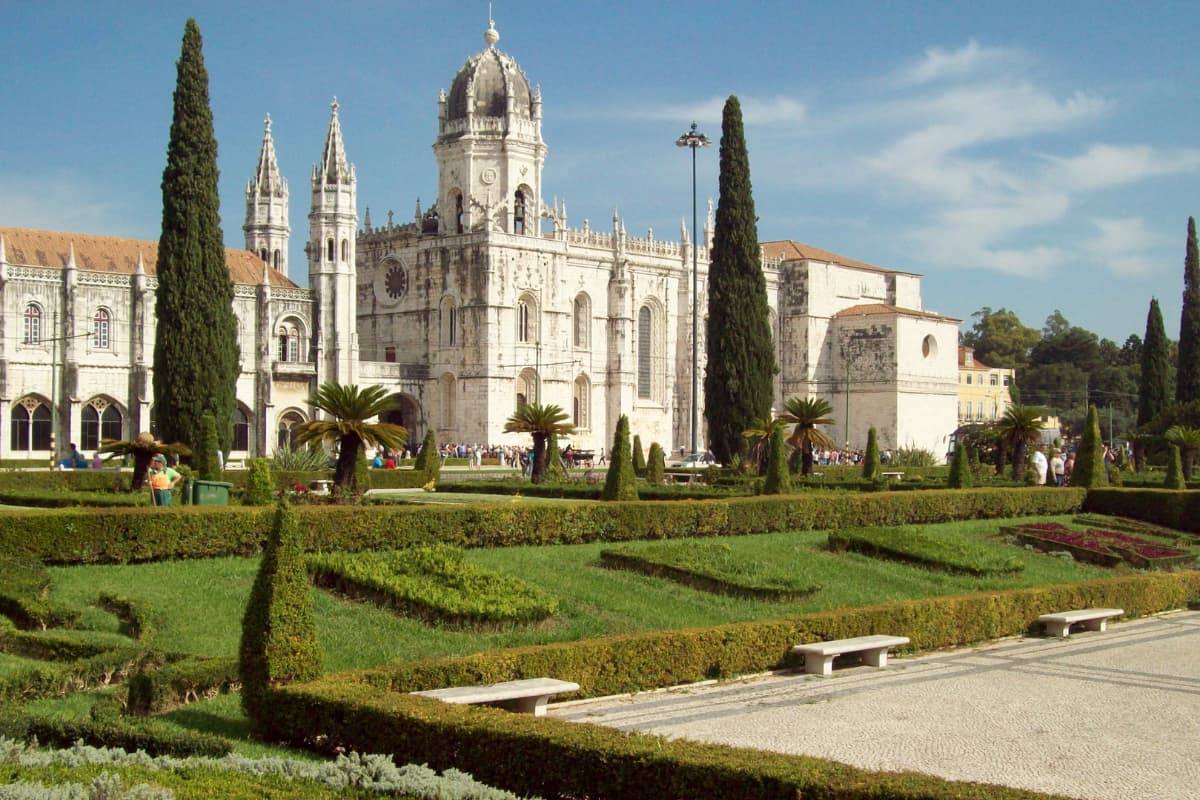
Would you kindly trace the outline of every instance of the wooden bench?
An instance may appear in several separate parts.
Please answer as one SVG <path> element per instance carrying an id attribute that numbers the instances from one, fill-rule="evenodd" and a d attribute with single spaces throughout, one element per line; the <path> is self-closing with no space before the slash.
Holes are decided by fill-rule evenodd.
<path id="1" fill-rule="evenodd" d="M 1086 630 L 1102 632 L 1106 630 L 1107 619 L 1124 615 L 1123 609 L 1101 608 L 1093 608 L 1040 615 L 1038 619 L 1045 627 L 1046 632 L 1051 636 L 1060 637 L 1068 637 L 1073 624 L 1083 625 Z"/>
<path id="2" fill-rule="evenodd" d="M 863 663 L 880 668 L 886 668 L 888 652 L 890 648 L 906 645 L 911 641 L 906 637 L 874 635 L 868 636 L 799 645 L 793 648 L 793 652 L 804 655 L 806 673 L 828 676 L 832 674 L 833 659 L 837 656 L 852 653 L 862 653 Z"/>
<path id="3" fill-rule="evenodd" d="M 556 694 L 577 691 L 581 688 L 576 683 L 547 678 L 536 678 L 510 681 L 488 685 L 459 687 L 413 692 L 412 694 L 438 699 L 448 703 L 461 704 L 482 704 L 494 706 L 521 713 L 531 713 L 535 716 L 545 716 L 548 699 Z"/>

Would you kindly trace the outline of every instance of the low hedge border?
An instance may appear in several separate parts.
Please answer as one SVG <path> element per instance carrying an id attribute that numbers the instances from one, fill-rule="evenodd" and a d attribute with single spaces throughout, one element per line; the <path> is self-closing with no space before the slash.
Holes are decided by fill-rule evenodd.
<path id="1" fill-rule="evenodd" d="M 1077 513 L 1083 502 L 1083 489 L 1031 488 L 952 490 L 871 494 L 821 493 L 702 501 L 524 504 L 507 502 L 454 507 L 406 506 L 364 508 L 345 506 L 300 506 L 295 509 L 307 549 L 333 551 L 388 549 L 439 542 L 467 547 L 494 547 L 752 534 L 772 531 L 830 529 L 944 522 L 955 520 Z M 105 563 L 253 554 L 259 550 L 269 527 L 271 509 L 238 507 L 151 509 L 6 513 L 0 535 L 0 552 L 14 552 L 53 564 Z"/>
<path id="2" fill-rule="evenodd" d="M 151 719 L 126 718 L 116 714 L 96 714 L 83 718 L 65 718 L 44 712 L 32 712 L 22 709 L 0 714 L 0 734 L 19 741 L 37 741 L 41 746 L 70 747 L 79 741 L 92 746 L 119 749 L 129 752 L 143 751 L 150 756 L 172 755 L 181 757 L 198 756 L 219 757 L 232 753 L 232 742 L 216 735 L 194 731 Z"/>
<path id="3" fill-rule="evenodd" d="M 784 601 L 797 599 L 818 592 L 822 587 L 820 583 L 790 580 L 787 586 L 771 580 L 760 580 L 760 585 L 752 585 L 741 577 L 723 574 L 721 562 L 707 564 L 703 553 L 699 551 L 703 544 L 688 543 L 690 554 L 701 556 L 690 564 L 685 564 L 667 554 L 646 551 L 646 548 L 621 547 L 605 548 L 600 552 L 599 563 L 606 568 L 630 571 L 670 580 L 702 591 L 730 596 L 767 601 Z M 776 574 L 772 578 L 789 577 Z M 722 547 L 714 544 L 709 547 Z"/>
<path id="4" fill-rule="evenodd" d="M 101 592 L 98 598 L 97 605 L 102 609 L 111 613 L 120 620 L 124 634 L 143 643 L 149 643 L 154 637 L 154 626 L 151 613 L 138 603 L 126 597 L 106 592 Z"/>
<path id="5" fill-rule="evenodd" d="M 1128 517 L 1195 534 L 1200 532 L 1200 492 L 1158 489 L 1142 489 L 1107 488 L 1089 490 L 1082 510 L 1091 513 Z"/>
<path id="6" fill-rule="evenodd" d="M 191 657 L 150 670 L 140 670 L 129 679 L 127 686 L 128 690 L 127 707 L 130 713 L 143 715 L 160 714 L 191 703 L 236 690 L 240 687 L 237 657 L 210 658 Z"/>
<path id="7" fill-rule="evenodd" d="M 6 618 L 20 628 L 45 630 L 50 627 L 71 625 L 78 621 L 81 613 L 78 609 L 51 602 L 47 598 L 51 582 L 49 573 L 40 561 L 27 557 L 16 557 L 0 552 L 0 575 L 4 578 L 0 586 L 0 620 Z M 0 624 L 0 633 L 5 629 Z"/>
<path id="8" fill-rule="evenodd" d="M 131 493 L 104 491 L 37 489 L 17 490 L 0 490 L 0 504 L 44 508 L 93 507 L 133 507 L 149 505 L 149 499 L 146 493 Z"/>
<path id="9" fill-rule="evenodd" d="M 599 483 L 594 485 L 578 482 L 533 484 L 527 481 L 514 479 L 510 480 L 475 480 L 451 482 L 447 481 L 438 482 L 437 491 L 451 493 L 508 494 L 538 497 L 583 500 L 599 500 L 604 487 Z M 732 497 L 753 495 L 749 486 L 735 487 L 721 487 L 677 485 L 658 486 L 640 482 L 638 486 L 639 500 L 728 499 Z M 376 502 L 387 502 L 387 497 L 371 498 Z"/>
<path id="10" fill-rule="evenodd" d="M 948 781 L 916 773 L 877 773 L 822 759 L 687 742 L 550 719 L 535 719 L 491 709 L 455 706 L 406 694 L 414 690 L 544 676 L 573 680 L 581 685 L 579 696 L 599 696 L 796 665 L 789 649 L 798 642 L 883 633 L 910 636 L 914 650 L 954 646 L 1021 633 L 1047 611 L 1090 606 L 1122 606 L 1131 617 L 1180 607 L 1200 595 L 1200 571 L 1138 576 L 1056 586 L 892 603 L 873 607 L 820 612 L 785 621 L 744 623 L 705 629 L 660 632 L 506 650 L 326 676 L 316 682 L 275 689 L 269 733 L 283 742 L 325 750 L 375 748 L 394 753 L 398 759 L 466 769 L 483 781 L 515 791 L 551 796 L 621 797 L 630 800 L 700 797 L 777 798 L 815 797 L 843 800 L 941 800 L 1043 798 L 1047 795 L 1008 788 Z"/>
<path id="11" fill-rule="evenodd" d="M 50 662 L 14 672 L 0 678 L 0 701 L 18 701 L 59 696 L 107 685 L 120 680 L 131 673 L 146 657 L 146 652 L 139 648 L 117 648 L 88 658 L 67 662 Z"/>
<path id="12" fill-rule="evenodd" d="M 979 545 L 946 541 L 929 535 L 923 531 L 898 528 L 870 529 L 832 532 L 827 536 L 830 549 L 838 551 L 850 550 L 868 556 L 902 561 L 949 572 L 983 577 L 1021 572 L 1025 564 L 1015 556 L 1005 558 L 985 551 Z"/>
<path id="13" fill-rule="evenodd" d="M 41 632 L 19 631 L 5 620 L 0 622 L 0 651 L 12 655 L 41 660 L 63 662 L 80 660 L 96 656 L 120 646 L 113 635 L 86 631 L 70 631 L 52 630 Z"/>

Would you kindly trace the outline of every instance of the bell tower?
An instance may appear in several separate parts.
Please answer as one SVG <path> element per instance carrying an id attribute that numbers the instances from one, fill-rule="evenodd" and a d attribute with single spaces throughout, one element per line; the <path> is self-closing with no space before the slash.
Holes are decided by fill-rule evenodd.
<path id="1" fill-rule="evenodd" d="M 287 276 L 289 227 L 288 216 L 288 189 L 286 180 L 281 176 L 277 162 L 271 127 L 271 119 L 269 114 L 265 117 L 263 138 L 256 172 L 246 186 L 246 214 L 243 228 L 246 249 L 259 255 L 261 259 L 275 270 Z"/>

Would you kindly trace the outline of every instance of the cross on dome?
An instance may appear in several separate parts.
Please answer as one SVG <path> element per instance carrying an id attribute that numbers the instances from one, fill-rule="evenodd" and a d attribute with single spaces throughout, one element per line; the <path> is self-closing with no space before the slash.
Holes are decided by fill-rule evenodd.
<path id="1" fill-rule="evenodd" d="M 488 24 L 488 28 L 484 34 L 485 45 L 489 48 L 494 48 L 501 37 L 495 27 L 495 22 L 492 16 L 492 3 L 489 1 Z"/>

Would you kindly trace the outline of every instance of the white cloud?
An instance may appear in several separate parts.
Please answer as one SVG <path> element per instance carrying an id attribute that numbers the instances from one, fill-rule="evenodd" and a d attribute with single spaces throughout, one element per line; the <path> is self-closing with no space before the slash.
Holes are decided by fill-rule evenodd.
<path id="1" fill-rule="evenodd" d="M 1159 176 L 1193 172 L 1200 170 L 1200 150 L 1190 149 L 1163 151 L 1144 145 L 1122 146 L 1095 144 L 1079 155 L 1067 158 L 1044 156 L 1052 165 L 1052 179 L 1059 183 L 1078 190 L 1094 190 L 1124 185 Z"/>
<path id="2" fill-rule="evenodd" d="M 88 181 L 69 171 L 53 171 L 38 175 L 23 175 L 0 173 L 0 220 L 5 226 L 24 227 L 120 235 L 125 234 L 136 235 L 140 232 L 131 230 L 110 195 Z"/>
<path id="3" fill-rule="evenodd" d="M 652 107 L 625 109 L 618 112 L 632 118 L 652 120 L 663 120 L 696 121 L 700 123 L 721 124 L 726 97 L 714 97 L 697 103 L 677 105 L 660 105 Z M 796 99 L 784 96 L 777 96 L 768 98 L 738 97 L 742 107 L 744 123 L 748 125 L 759 125 L 801 122 L 807 117 L 807 109 L 805 104 Z"/>
<path id="4" fill-rule="evenodd" d="M 972 37 L 965 45 L 956 50 L 947 50 L 937 46 L 928 47 L 921 59 L 901 70 L 897 78 L 902 84 L 917 85 L 949 78 L 960 78 L 988 67 L 1025 63 L 1030 59 L 1025 52 L 1016 48 L 985 47 Z"/>
<path id="5" fill-rule="evenodd" d="M 1149 255 L 1166 243 L 1166 236 L 1149 231 L 1142 217 L 1125 217 L 1121 218 L 1094 218 L 1090 220 L 1098 232 L 1098 236 L 1088 242 L 1085 248 L 1092 258 L 1115 274 L 1122 276 L 1133 276 L 1144 275 L 1153 271 L 1158 264 Z"/>

